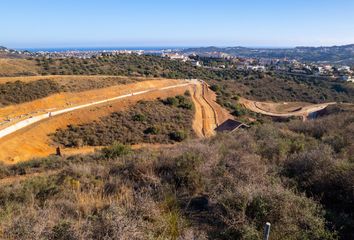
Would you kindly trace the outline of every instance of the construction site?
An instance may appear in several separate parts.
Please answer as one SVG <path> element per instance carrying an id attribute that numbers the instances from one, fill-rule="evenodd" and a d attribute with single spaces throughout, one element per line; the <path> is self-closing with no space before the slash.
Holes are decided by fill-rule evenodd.
<path id="1" fill-rule="evenodd" d="M 24 161 L 38 157 L 42 157 L 55 154 L 57 146 L 52 143 L 48 135 L 54 132 L 58 129 L 63 128 L 70 124 L 82 124 L 94 121 L 113 112 L 122 110 L 128 108 L 140 100 L 150 100 L 182 94 L 187 90 L 191 91 L 193 101 L 195 108 L 195 114 L 193 124 L 193 129 L 198 137 L 209 137 L 215 134 L 214 129 L 221 123 L 232 116 L 215 102 L 216 96 L 203 81 L 192 80 L 145 79 L 134 83 L 114 86 L 75 93 L 68 92 L 55 94 L 44 98 L 20 104 L 7 106 L 0 109 L 0 149 L 1 147 L 0 157 L 4 162 L 9 164 Z M 74 154 L 91 152 L 95 151 L 95 147 L 84 147 L 74 149 L 72 148 L 60 150 L 64 154 Z M 35 81 L 42 77 L 28 77 L 26 81 Z M 8 81 L 12 79 L 7 78 L 1 81 Z"/>

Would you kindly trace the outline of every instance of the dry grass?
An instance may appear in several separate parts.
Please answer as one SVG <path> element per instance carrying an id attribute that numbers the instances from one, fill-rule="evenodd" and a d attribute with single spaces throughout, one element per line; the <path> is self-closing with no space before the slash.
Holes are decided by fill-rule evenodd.
<path id="1" fill-rule="evenodd" d="M 13 76 L 19 76 L 34 75 L 38 75 L 39 68 L 34 61 L 22 59 L 8 59 L 0 58 L 0 77 Z"/>
<path id="2" fill-rule="evenodd" d="M 164 100 L 148 101 L 141 101 L 127 110 L 123 111 L 115 112 L 106 117 L 102 117 L 97 121 L 85 124 L 77 125 L 72 125 L 63 129 L 59 129 L 52 135 L 52 139 L 57 143 L 65 147 L 98 146 L 107 146 L 116 141 L 126 144 L 153 143 L 164 143 L 166 144 L 184 140 L 186 138 L 195 137 L 192 127 L 192 120 L 194 115 L 193 106 L 189 97 L 179 96 L 169 99 L 180 99 L 179 105 L 167 105 Z M 176 139 L 171 135 L 179 133 L 184 134 L 180 139 Z"/>
<path id="3" fill-rule="evenodd" d="M 257 133 L 240 132 L 233 135 L 221 135 L 209 140 L 187 142 L 169 149 L 153 150 L 121 151 L 111 158 L 106 158 L 106 154 L 97 153 L 90 156 L 79 156 L 61 159 L 65 164 L 55 176 L 28 179 L 18 185 L 0 186 L 0 225 L 4 238 L 11 239 L 47 238 L 52 239 L 89 239 L 255 239 L 261 238 L 264 222 L 272 221 L 272 239 L 333 239 L 332 234 L 324 228 L 325 223 L 319 205 L 312 200 L 285 187 L 282 183 L 278 172 L 274 171 L 272 162 L 258 154 Z M 34 168 L 38 170 L 44 168 L 39 161 Z"/>

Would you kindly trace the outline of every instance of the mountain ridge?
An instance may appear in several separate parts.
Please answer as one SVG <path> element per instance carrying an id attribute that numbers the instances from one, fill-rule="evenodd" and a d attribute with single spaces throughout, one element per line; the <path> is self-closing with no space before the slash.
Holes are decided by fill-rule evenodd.
<path id="1" fill-rule="evenodd" d="M 272 59 L 281 58 L 286 58 L 293 59 L 306 62 L 327 63 L 332 64 L 343 64 L 354 65 L 354 44 L 347 44 L 349 45 L 334 46 L 308 47 L 304 46 L 300 46 L 292 48 L 253 48 L 237 46 L 235 47 L 217 47 L 213 46 L 196 48 L 192 48 L 184 49 L 182 52 L 186 54 L 209 55 L 213 55 L 210 53 L 214 53 L 227 54 L 234 57 L 257 58 L 274 58 Z"/>

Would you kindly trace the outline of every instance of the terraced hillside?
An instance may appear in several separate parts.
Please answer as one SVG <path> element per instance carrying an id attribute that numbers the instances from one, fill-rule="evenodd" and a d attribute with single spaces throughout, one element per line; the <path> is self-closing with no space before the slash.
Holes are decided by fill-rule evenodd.
<path id="1" fill-rule="evenodd" d="M 77 92 L 65 92 L 57 93 L 32 101 L 0 108 L 0 118 L 1 122 L 0 129 L 0 144 L 1 148 L 0 157 L 4 162 L 12 163 L 50 154 L 54 154 L 57 146 L 61 146 L 63 153 L 71 154 L 77 152 L 90 152 L 115 140 L 132 144 L 143 143 L 169 143 L 183 140 L 188 136 L 193 137 L 195 133 L 199 137 L 214 135 L 215 122 L 223 122 L 228 115 L 216 104 L 213 95 L 198 96 L 203 92 L 194 93 L 201 83 L 194 81 L 158 79 L 132 79 L 130 84 L 125 78 L 112 77 L 126 83 L 109 87 Z M 131 107 L 141 100 L 154 100 L 158 98 L 165 99 L 172 102 L 170 106 L 175 106 L 175 101 L 170 99 L 177 99 L 177 108 L 174 109 L 157 102 L 148 108 L 141 106 L 136 111 L 141 111 L 150 116 L 143 121 L 134 121 L 134 117 L 137 113 L 127 111 L 127 107 Z M 152 133 L 146 132 L 148 128 L 152 128 L 156 124 L 164 127 L 160 129 L 151 129 Z M 81 126 L 80 128 L 70 127 L 72 131 L 64 132 L 68 125 L 73 126 Z M 57 131 L 57 142 L 53 142 L 51 137 Z M 86 138 L 74 131 L 81 129 Z M 213 109 L 218 109 L 219 115 L 215 115 Z M 33 79 L 25 84 L 38 82 Z M 112 81 L 110 77 L 104 77 L 101 81 L 105 79 Z M 22 148 L 18 148 L 19 143 L 24 143 Z M 188 89 L 188 96 L 182 97 Z M 76 83 L 85 82 L 82 78 Z M 205 115 L 199 114 L 208 109 Z M 170 96 L 182 95 L 176 98 Z M 209 102 L 215 102 L 212 107 Z M 103 134 L 107 131 L 113 134 Z M 76 149 L 70 149 L 74 144 Z M 119 113 L 122 109 L 126 112 Z M 197 98 L 202 100 L 197 102 Z"/>

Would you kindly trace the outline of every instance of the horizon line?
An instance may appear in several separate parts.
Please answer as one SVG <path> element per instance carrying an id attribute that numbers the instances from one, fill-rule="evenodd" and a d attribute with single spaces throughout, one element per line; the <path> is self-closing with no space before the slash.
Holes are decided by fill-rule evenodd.
<path id="1" fill-rule="evenodd" d="M 183 48 L 206 48 L 210 47 L 223 48 L 233 48 L 240 47 L 244 48 L 275 49 L 288 49 L 300 47 L 328 47 L 345 46 L 354 45 L 354 44 L 342 44 L 320 45 L 304 45 L 282 46 L 273 46 L 267 45 L 269 46 L 253 45 L 145 45 L 133 45 L 132 46 L 126 45 L 114 46 L 110 45 L 104 46 L 92 46 L 88 45 L 76 46 L 51 46 L 37 47 L 39 46 L 33 47 L 7 47 L 4 45 L 0 45 L 5 47 L 5 48 L 17 50 L 28 50 L 51 49 L 71 49 L 76 50 L 85 48 L 90 49 L 99 49 L 106 50 L 103 48 L 107 48 L 107 50 L 113 50 L 116 48 L 120 50 L 140 50 L 144 50 L 144 48 L 159 49 Z"/>

